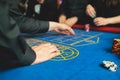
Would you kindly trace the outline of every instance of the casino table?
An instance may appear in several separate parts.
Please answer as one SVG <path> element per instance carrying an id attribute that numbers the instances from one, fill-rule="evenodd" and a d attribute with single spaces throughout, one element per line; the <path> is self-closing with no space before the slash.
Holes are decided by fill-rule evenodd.
<path id="1" fill-rule="evenodd" d="M 29 66 L 21 67 L 5 71 L 1 71 L 0 74 L 0 80 L 120 80 L 120 56 L 111 52 L 112 48 L 113 40 L 116 38 L 120 38 L 120 34 L 119 33 L 115 33 L 98 31 L 94 31 L 90 30 L 91 31 L 87 32 L 83 29 L 74 29 L 76 33 L 75 35 L 68 36 L 59 34 L 54 32 L 53 31 L 42 34 L 34 34 L 36 35 L 30 34 L 23 34 L 23 36 L 25 36 L 27 43 L 31 46 L 37 45 L 43 43 L 50 42 L 58 47 L 59 50 L 60 48 L 61 55 L 50 60 L 39 64 Z M 104 60 L 111 61 L 115 62 L 117 64 L 118 68 L 119 69 L 115 72 L 113 72 L 101 66 L 101 65 Z"/>

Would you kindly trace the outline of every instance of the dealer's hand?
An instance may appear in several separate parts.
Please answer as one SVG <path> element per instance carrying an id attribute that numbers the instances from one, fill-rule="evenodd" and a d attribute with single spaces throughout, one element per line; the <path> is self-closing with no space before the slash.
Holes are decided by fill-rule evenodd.
<path id="1" fill-rule="evenodd" d="M 75 33 L 73 29 L 69 26 L 68 25 L 55 22 L 50 22 L 50 26 L 49 31 L 53 30 L 59 33 L 69 35 L 74 35 Z"/>
<path id="2" fill-rule="evenodd" d="M 36 55 L 36 59 L 35 60 L 32 64 L 32 65 L 35 64 L 36 64 L 47 61 L 48 60 L 52 59 L 52 58 L 57 56 L 60 55 L 60 51 L 58 50 L 56 46 L 50 43 L 46 43 L 42 44 L 38 45 L 40 46 L 35 46 L 31 48 L 34 50 L 34 51 Z"/>

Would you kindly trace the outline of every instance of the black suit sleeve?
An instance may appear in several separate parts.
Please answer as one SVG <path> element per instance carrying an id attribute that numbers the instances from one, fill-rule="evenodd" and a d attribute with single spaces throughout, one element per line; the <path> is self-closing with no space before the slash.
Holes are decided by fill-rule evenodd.
<path id="1" fill-rule="evenodd" d="M 10 8 L 7 0 L 2 0 L 4 1 L 0 1 L 0 18 L 1 16 L 0 21 L 0 40 L 1 38 L 0 43 L 0 69 L 6 69 L 20 66 L 29 65 L 35 60 L 36 56 L 33 50 L 28 46 L 24 40 L 20 35 L 20 31 L 18 25 L 17 25 L 15 20 L 11 17 L 9 15 L 9 10 Z"/>
<path id="2" fill-rule="evenodd" d="M 40 33 L 47 32 L 49 28 L 49 22 L 48 21 L 44 21 L 36 20 L 32 18 L 28 18 L 26 17 L 22 14 L 20 12 L 17 8 L 17 4 L 16 7 L 10 9 L 10 13 L 9 13 L 12 18 L 16 21 L 19 27 L 21 32 L 30 33 Z"/>

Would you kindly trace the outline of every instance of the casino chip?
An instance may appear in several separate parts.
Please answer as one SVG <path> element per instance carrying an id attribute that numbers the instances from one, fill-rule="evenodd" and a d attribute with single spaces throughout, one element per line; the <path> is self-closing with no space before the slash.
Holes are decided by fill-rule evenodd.
<path id="1" fill-rule="evenodd" d="M 114 39 L 114 40 L 112 48 L 112 53 L 119 54 L 120 54 L 120 39 Z"/>
<path id="2" fill-rule="evenodd" d="M 89 32 L 90 28 L 90 24 L 85 24 L 85 31 L 88 32 Z"/>
<path id="3" fill-rule="evenodd" d="M 114 62 L 108 61 L 103 61 L 102 65 L 103 63 L 103 67 L 104 67 L 109 70 L 113 72 L 117 71 L 118 67 Z"/>

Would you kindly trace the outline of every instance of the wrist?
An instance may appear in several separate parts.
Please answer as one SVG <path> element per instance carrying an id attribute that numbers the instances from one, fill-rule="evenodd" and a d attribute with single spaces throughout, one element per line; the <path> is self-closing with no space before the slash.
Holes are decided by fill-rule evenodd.
<path id="1" fill-rule="evenodd" d="M 54 22 L 50 21 L 49 24 L 49 31 L 55 30 L 56 26 L 57 28 L 58 23 L 56 22 Z"/>
<path id="2" fill-rule="evenodd" d="M 107 18 L 108 25 L 109 24 L 113 24 L 113 20 L 111 18 Z"/>

